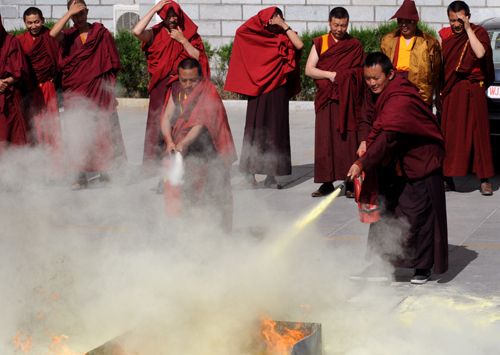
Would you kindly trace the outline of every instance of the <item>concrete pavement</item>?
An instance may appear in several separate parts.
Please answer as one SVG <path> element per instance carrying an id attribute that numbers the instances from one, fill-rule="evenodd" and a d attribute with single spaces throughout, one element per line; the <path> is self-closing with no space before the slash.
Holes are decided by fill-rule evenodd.
<path id="1" fill-rule="evenodd" d="M 492 180 L 496 192 L 490 197 L 481 196 L 478 190 L 479 182 L 473 175 L 456 179 L 457 191 L 446 193 L 450 252 L 450 270 L 425 286 L 428 289 L 461 286 L 464 290 L 486 295 L 500 294 L 500 206 L 499 175 Z M 293 172 L 291 176 L 280 177 L 279 181 L 285 186 L 281 191 L 262 188 L 250 190 L 238 187 L 242 179 L 235 164 L 233 171 L 233 185 L 235 201 L 235 210 L 234 221 L 236 229 L 248 226 L 249 221 L 255 225 L 259 224 L 259 218 L 249 218 L 246 199 L 250 194 L 270 207 L 277 216 L 292 220 L 303 214 L 315 206 L 320 201 L 309 196 L 319 185 L 313 183 L 314 127 L 314 110 L 300 103 L 297 110 L 292 107 L 290 117 L 292 157 Z M 356 207 L 353 201 L 343 197 L 336 200 L 316 222 L 316 226 L 322 237 L 326 238 L 335 244 L 351 244 L 362 250 L 366 241 L 367 227 L 359 222 Z M 127 146 L 130 164 L 140 164 L 145 110 L 124 107 L 120 112 L 120 118 Z M 245 107 L 241 105 L 230 104 L 228 110 L 230 124 L 238 152 L 240 153 L 245 119 Z M 396 286 L 407 287 L 406 282 L 399 282 Z"/>
<path id="2" fill-rule="evenodd" d="M 163 196 L 154 192 L 160 176 L 145 177 L 140 174 L 146 116 L 146 107 L 119 106 L 119 115 L 128 157 L 128 167 L 111 175 L 112 184 L 71 192 L 68 181 L 55 182 L 44 175 L 49 167 L 42 152 L 30 150 L 15 152 L 1 160 L 0 189 L 0 245 L 2 292 L 1 298 L 0 354 L 20 354 L 12 347 L 15 334 L 33 343 L 31 354 L 82 354 L 122 334 L 141 334 L 137 354 L 172 355 L 255 355 L 245 347 L 256 339 L 247 338 L 258 331 L 258 319 L 264 315 L 280 320 L 322 323 L 324 355 L 461 354 L 499 354 L 500 310 L 500 191 L 489 197 L 480 196 L 478 183 L 472 176 L 457 180 L 458 192 L 447 192 L 450 270 L 424 285 L 410 285 L 410 270 L 396 270 L 394 282 L 379 284 L 351 282 L 349 276 L 365 267 L 367 225 L 360 223 L 354 201 L 339 196 L 309 228 L 298 230 L 294 223 L 322 201 L 309 196 L 318 186 L 313 181 L 314 113 L 310 104 L 292 105 L 290 122 L 293 174 L 279 179 L 284 186 L 281 190 L 244 187 L 236 165 L 233 170 L 234 220 L 233 234 L 228 236 L 210 228 L 210 210 L 207 218 L 169 219 L 165 217 Z M 229 119 L 238 152 L 241 148 L 246 108 L 235 102 L 228 106 Z M 58 352 L 50 342 L 51 337 L 62 335 Z M 87 118 L 85 112 L 76 118 L 83 121 Z M 159 340 L 165 340 L 168 345 L 162 349 Z M 82 135 L 77 128 L 73 140 Z M 500 186 L 497 176 L 493 181 L 495 187 Z"/>

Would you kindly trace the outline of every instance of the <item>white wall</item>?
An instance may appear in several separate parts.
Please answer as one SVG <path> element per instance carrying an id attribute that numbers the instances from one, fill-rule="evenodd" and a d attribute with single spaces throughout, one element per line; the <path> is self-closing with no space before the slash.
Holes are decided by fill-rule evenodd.
<path id="1" fill-rule="evenodd" d="M 343 6 L 349 11 L 352 26 L 361 27 L 368 27 L 387 20 L 394 14 L 403 0 L 329 0 L 180 0 L 179 2 L 185 11 L 199 26 L 199 31 L 203 38 L 209 41 L 216 46 L 231 40 L 237 27 L 246 19 L 257 13 L 260 9 L 274 5 L 278 6 L 283 10 L 287 22 L 300 33 L 307 30 L 313 30 L 319 28 L 326 28 L 328 13 L 334 6 Z M 58 19 L 66 10 L 66 0 L 0 0 L 0 11 L 2 15 L 4 26 L 9 30 L 23 25 L 20 17 L 25 9 L 30 6 L 36 6 L 42 9 L 47 19 Z M 90 10 L 89 15 L 90 21 L 100 21 L 111 30 L 114 31 L 113 14 L 113 4 L 139 4 L 141 16 L 153 5 L 154 0 L 86 0 Z M 416 4 L 420 14 L 421 20 L 437 28 L 447 24 L 446 7 L 452 1 L 446 0 L 417 0 Z M 500 0 L 468 0 L 467 2 L 471 8 L 473 23 L 492 17 L 500 17 Z"/>

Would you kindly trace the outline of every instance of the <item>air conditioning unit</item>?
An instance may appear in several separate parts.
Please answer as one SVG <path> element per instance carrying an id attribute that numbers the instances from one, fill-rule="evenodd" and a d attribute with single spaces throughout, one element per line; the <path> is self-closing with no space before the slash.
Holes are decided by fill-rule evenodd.
<path id="1" fill-rule="evenodd" d="M 122 5 L 118 4 L 113 6 L 114 31 L 116 33 L 123 30 L 131 30 L 140 19 L 139 10 L 139 4 L 133 5 Z"/>

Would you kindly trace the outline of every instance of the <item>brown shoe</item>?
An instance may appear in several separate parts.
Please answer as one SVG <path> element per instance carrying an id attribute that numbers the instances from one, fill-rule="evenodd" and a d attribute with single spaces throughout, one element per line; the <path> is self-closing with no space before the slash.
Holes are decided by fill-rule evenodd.
<path id="1" fill-rule="evenodd" d="M 489 196 L 493 195 L 492 186 L 490 182 L 482 182 L 480 186 L 480 193 L 484 196 Z"/>
<path id="2" fill-rule="evenodd" d="M 77 180 L 71 185 L 71 189 L 75 191 L 78 190 L 86 189 L 88 186 L 88 181 L 85 173 L 80 173 L 78 176 Z"/>
<path id="3" fill-rule="evenodd" d="M 334 188 L 333 183 L 323 183 L 318 189 L 311 194 L 312 197 L 321 197 L 326 196 L 333 192 L 334 190 Z"/>

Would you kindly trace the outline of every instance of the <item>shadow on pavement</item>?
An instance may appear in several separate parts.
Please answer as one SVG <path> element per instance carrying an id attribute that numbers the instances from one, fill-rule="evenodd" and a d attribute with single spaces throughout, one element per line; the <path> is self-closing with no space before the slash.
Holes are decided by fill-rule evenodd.
<path id="1" fill-rule="evenodd" d="M 314 174 L 314 164 L 306 164 L 302 165 L 292 166 L 292 174 L 282 177 L 278 177 L 278 180 L 282 186 L 283 189 L 291 188 L 300 184 L 308 180 L 313 178 Z"/>
<path id="2" fill-rule="evenodd" d="M 478 257 L 478 253 L 474 250 L 469 249 L 464 246 L 460 246 L 449 244 L 449 268 L 447 272 L 441 275 L 433 275 L 434 278 L 437 279 L 437 283 L 447 283 L 451 281 L 471 263 L 475 259 Z"/>
<path id="3" fill-rule="evenodd" d="M 438 283 L 447 283 L 451 281 L 461 272 L 467 267 L 467 265 L 477 258 L 478 254 L 476 251 L 468 249 L 467 247 L 449 244 L 449 268 L 447 272 L 443 274 L 432 274 L 431 279 L 436 281 Z M 394 275 L 394 282 L 406 282 L 410 281 L 414 271 L 413 269 L 396 268 Z"/>
<path id="4" fill-rule="evenodd" d="M 453 178 L 456 188 L 456 192 L 460 192 L 465 193 L 476 191 L 479 193 L 480 181 L 475 175 L 468 175 L 463 177 L 455 177 Z M 500 176 L 496 176 L 489 179 L 492 184 L 493 191 L 498 191 L 500 186 Z"/>
<path id="5" fill-rule="evenodd" d="M 302 165 L 292 166 L 292 174 L 284 176 L 277 176 L 276 179 L 280 186 L 280 189 L 288 189 L 298 185 L 304 182 L 313 178 L 314 170 L 314 164 L 306 164 Z M 248 184 L 245 184 L 243 180 L 243 174 L 240 172 L 238 167 L 233 166 L 231 172 L 232 176 L 236 176 L 241 182 L 236 184 L 236 189 L 253 189 L 266 188 L 261 181 L 256 185 L 252 187 Z M 260 175 L 257 179 L 263 179 Z"/>

